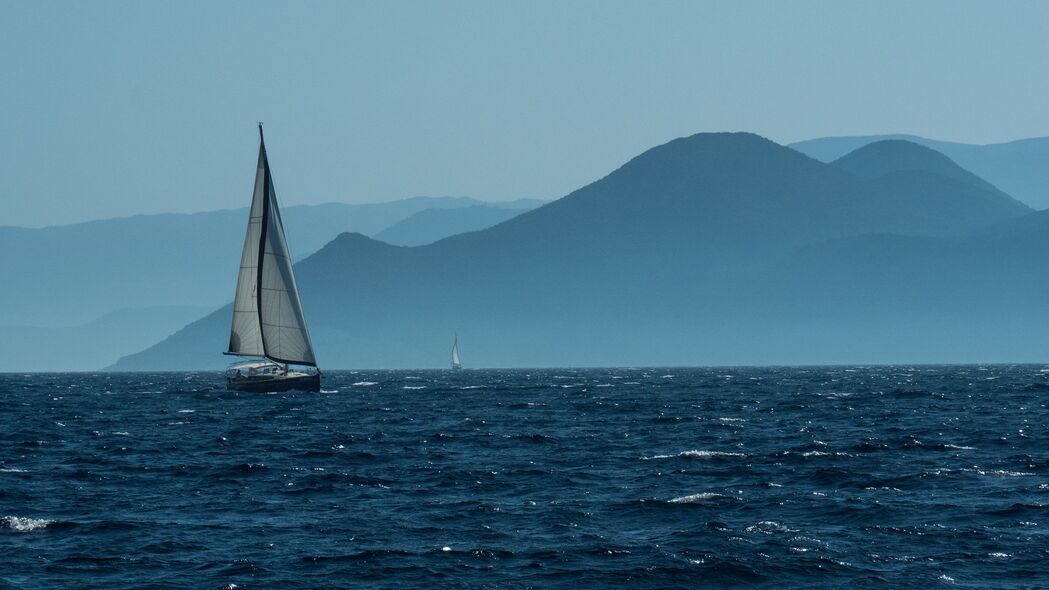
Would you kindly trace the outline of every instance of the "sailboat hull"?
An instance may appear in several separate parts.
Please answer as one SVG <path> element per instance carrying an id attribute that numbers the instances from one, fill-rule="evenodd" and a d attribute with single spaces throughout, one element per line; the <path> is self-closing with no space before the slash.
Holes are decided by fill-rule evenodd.
<path id="1" fill-rule="evenodd" d="M 313 375 L 276 375 L 237 379 L 227 377 L 227 390 L 257 393 L 264 393 L 293 391 L 320 392 L 320 374 Z"/>

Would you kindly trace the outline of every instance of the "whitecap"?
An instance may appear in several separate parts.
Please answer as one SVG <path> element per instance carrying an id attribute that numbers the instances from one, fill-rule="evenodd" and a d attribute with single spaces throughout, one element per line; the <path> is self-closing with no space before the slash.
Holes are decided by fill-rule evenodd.
<path id="1" fill-rule="evenodd" d="M 426 389 L 426 386 L 403 386 L 402 389 L 407 390 L 417 390 Z"/>
<path id="2" fill-rule="evenodd" d="M 735 499 L 729 496 L 722 494 L 710 492 L 699 493 L 675 498 L 668 500 L 669 503 L 682 504 L 697 503 L 714 500 L 725 499 Z"/>
<path id="3" fill-rule="evenodd" d="M 691 450 L 689 451 L 684 451 L 678 455 L 682 457 L 695 458 L 724 457 L 745 457 L 745 453 L 737 452 L 711 451 L 705 450 Z"/>
<path id="4" fill-rule="evenodd" d="M 10 530 L 16 532 L 29 532 L 45 528 L 56 521 L 48 519 L 39 519 L 27 517 L 9 516 L 0 517 L 0 522 Z"/>
<path id="5" fill-rule="evenodd" d="M 980 470 L 977 472 L 981 475 L 989 475 L 997 477 L 1017 477 L 1030 476 L 1035 474 L 1028 472 L 1015 471 L 1003 470 L 992 470 L 990 471 Z"/>
<path id="6" fill-rule="evenodd" d="M 752 533 L 757 532 L 765 534 L 771 534 L 775 532 L 786 533 L 798 532 L 796 529 L 792 529 L 774 521 L 761 521 L 753 525 L 749 526 L 745 528 L 745 532 Z"/>
<path id="7" fill-rule="evenodd" d="M 182 409 L 184 410 L 180 410 L 176 413 L 184 414 L 193 413 L 195 413 L 195 410 L 191 409 Z"/>
<path id="8" fill-rule="evenodd" d="M 357 387 L 373 386 L 378 384 L 377 382 L 365 381 L 359 381 L 361 382 L 356 382 L 351 385 Z"/>
<path id="9" fill-rule="evenodd" d="M 339 390 L 323 390 L 323 389 L 319 392 L 328 394 L 339 393 Z"/>
<path id="10" fill-rule="evenodd" d="M 669 459 L 678 457 L 685 458 L 701 459 L 714 458 L 727 458 L 732 457 L 739 458 L 746 457 L 746 454 L 738 452 L 710 451 L 709 450 L 691 450 L 681 452 L 675 455 L 655 455 L 651 457 L 641 457 L 642 460 L 654 460 Z"/>
<path id="11" fill-rule="evenodd" d="M 0 473 L 28 473 L 28 470 L 21 469 L 17 468 L 0 468 Z"/>

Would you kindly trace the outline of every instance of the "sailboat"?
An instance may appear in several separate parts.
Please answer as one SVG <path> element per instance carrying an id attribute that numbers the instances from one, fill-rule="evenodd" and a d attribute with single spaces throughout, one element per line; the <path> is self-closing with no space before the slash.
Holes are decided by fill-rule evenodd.
<path id="1" fill-rule="evenodd" d="M 462 369 L 459 352 L 457 333 L 454 338 L 451 356 L 451 369 L 456 370 Z"/>
<path id="2" fill-rule="evenodd" d="M 228 389 L 247 392 L 319 391 L 321 377 L 305 321 L 266 153 L 261 123 L 259 123 L 260 145 L 255 183 L 235 294 L 229 347 L 225 354 L 252 358 L 230 365 L 225 374 Z M 302 369 L 291 369 L 288 365 L 299 365 Z"/>

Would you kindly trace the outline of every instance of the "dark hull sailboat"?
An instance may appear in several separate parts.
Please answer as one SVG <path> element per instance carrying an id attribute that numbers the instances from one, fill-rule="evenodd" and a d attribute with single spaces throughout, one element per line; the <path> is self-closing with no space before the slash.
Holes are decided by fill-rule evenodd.
<path id="1" fill-rule="evenodd" d="M 320 372 L 310 373 L 295 371 L 285 371 L 282 366 L 275 363 L 265 362 L 239 364 L 227 371 L 226 380 L 228 390 L 258 393 L 297 391 L 320 392 Z M 250 373 L 254 368 L 254 374 Z"/>
<path id="2" fill-rule="evenodd" d="M 260 122 L 260 146 L 256 178 L 235 295 L 229 348 L 225 354 L 252 357 L 256 360 L 234 364 L 226 372 L 227 387 L 232 390 L 256 392 L 270 392 L 296 390 L 319 391 L 321 374 L 317 367 L 292 267 L 292 259 L 289 251 L 273 184 Z M 288 365 L 298 365 L 304 369 L 290 369 Z"/>

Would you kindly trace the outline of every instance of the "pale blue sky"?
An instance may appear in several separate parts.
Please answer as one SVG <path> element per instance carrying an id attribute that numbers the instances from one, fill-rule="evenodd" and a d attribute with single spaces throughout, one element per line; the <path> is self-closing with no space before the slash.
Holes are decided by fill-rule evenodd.
<path id="1" fill-rule="evenodd" d="M 15 2 L 0 0 L 0 177 L 1 225 L 42 225 L 140 213 L 196 211 L 244 206 L 249 200 L 257 138 L 253 122 L 264 120 L 278 194 L 284 204 L 380 201 L 416 195 L 464 195 L 487 199 L 557 197 L 600 177 L 648 147 L 698 131 L 751 130 L 783 143 L 823 135 L 904 132 L 980 144 L 1049 134 L 1049 3 L 1027 2 L 532 2 Z"/>

